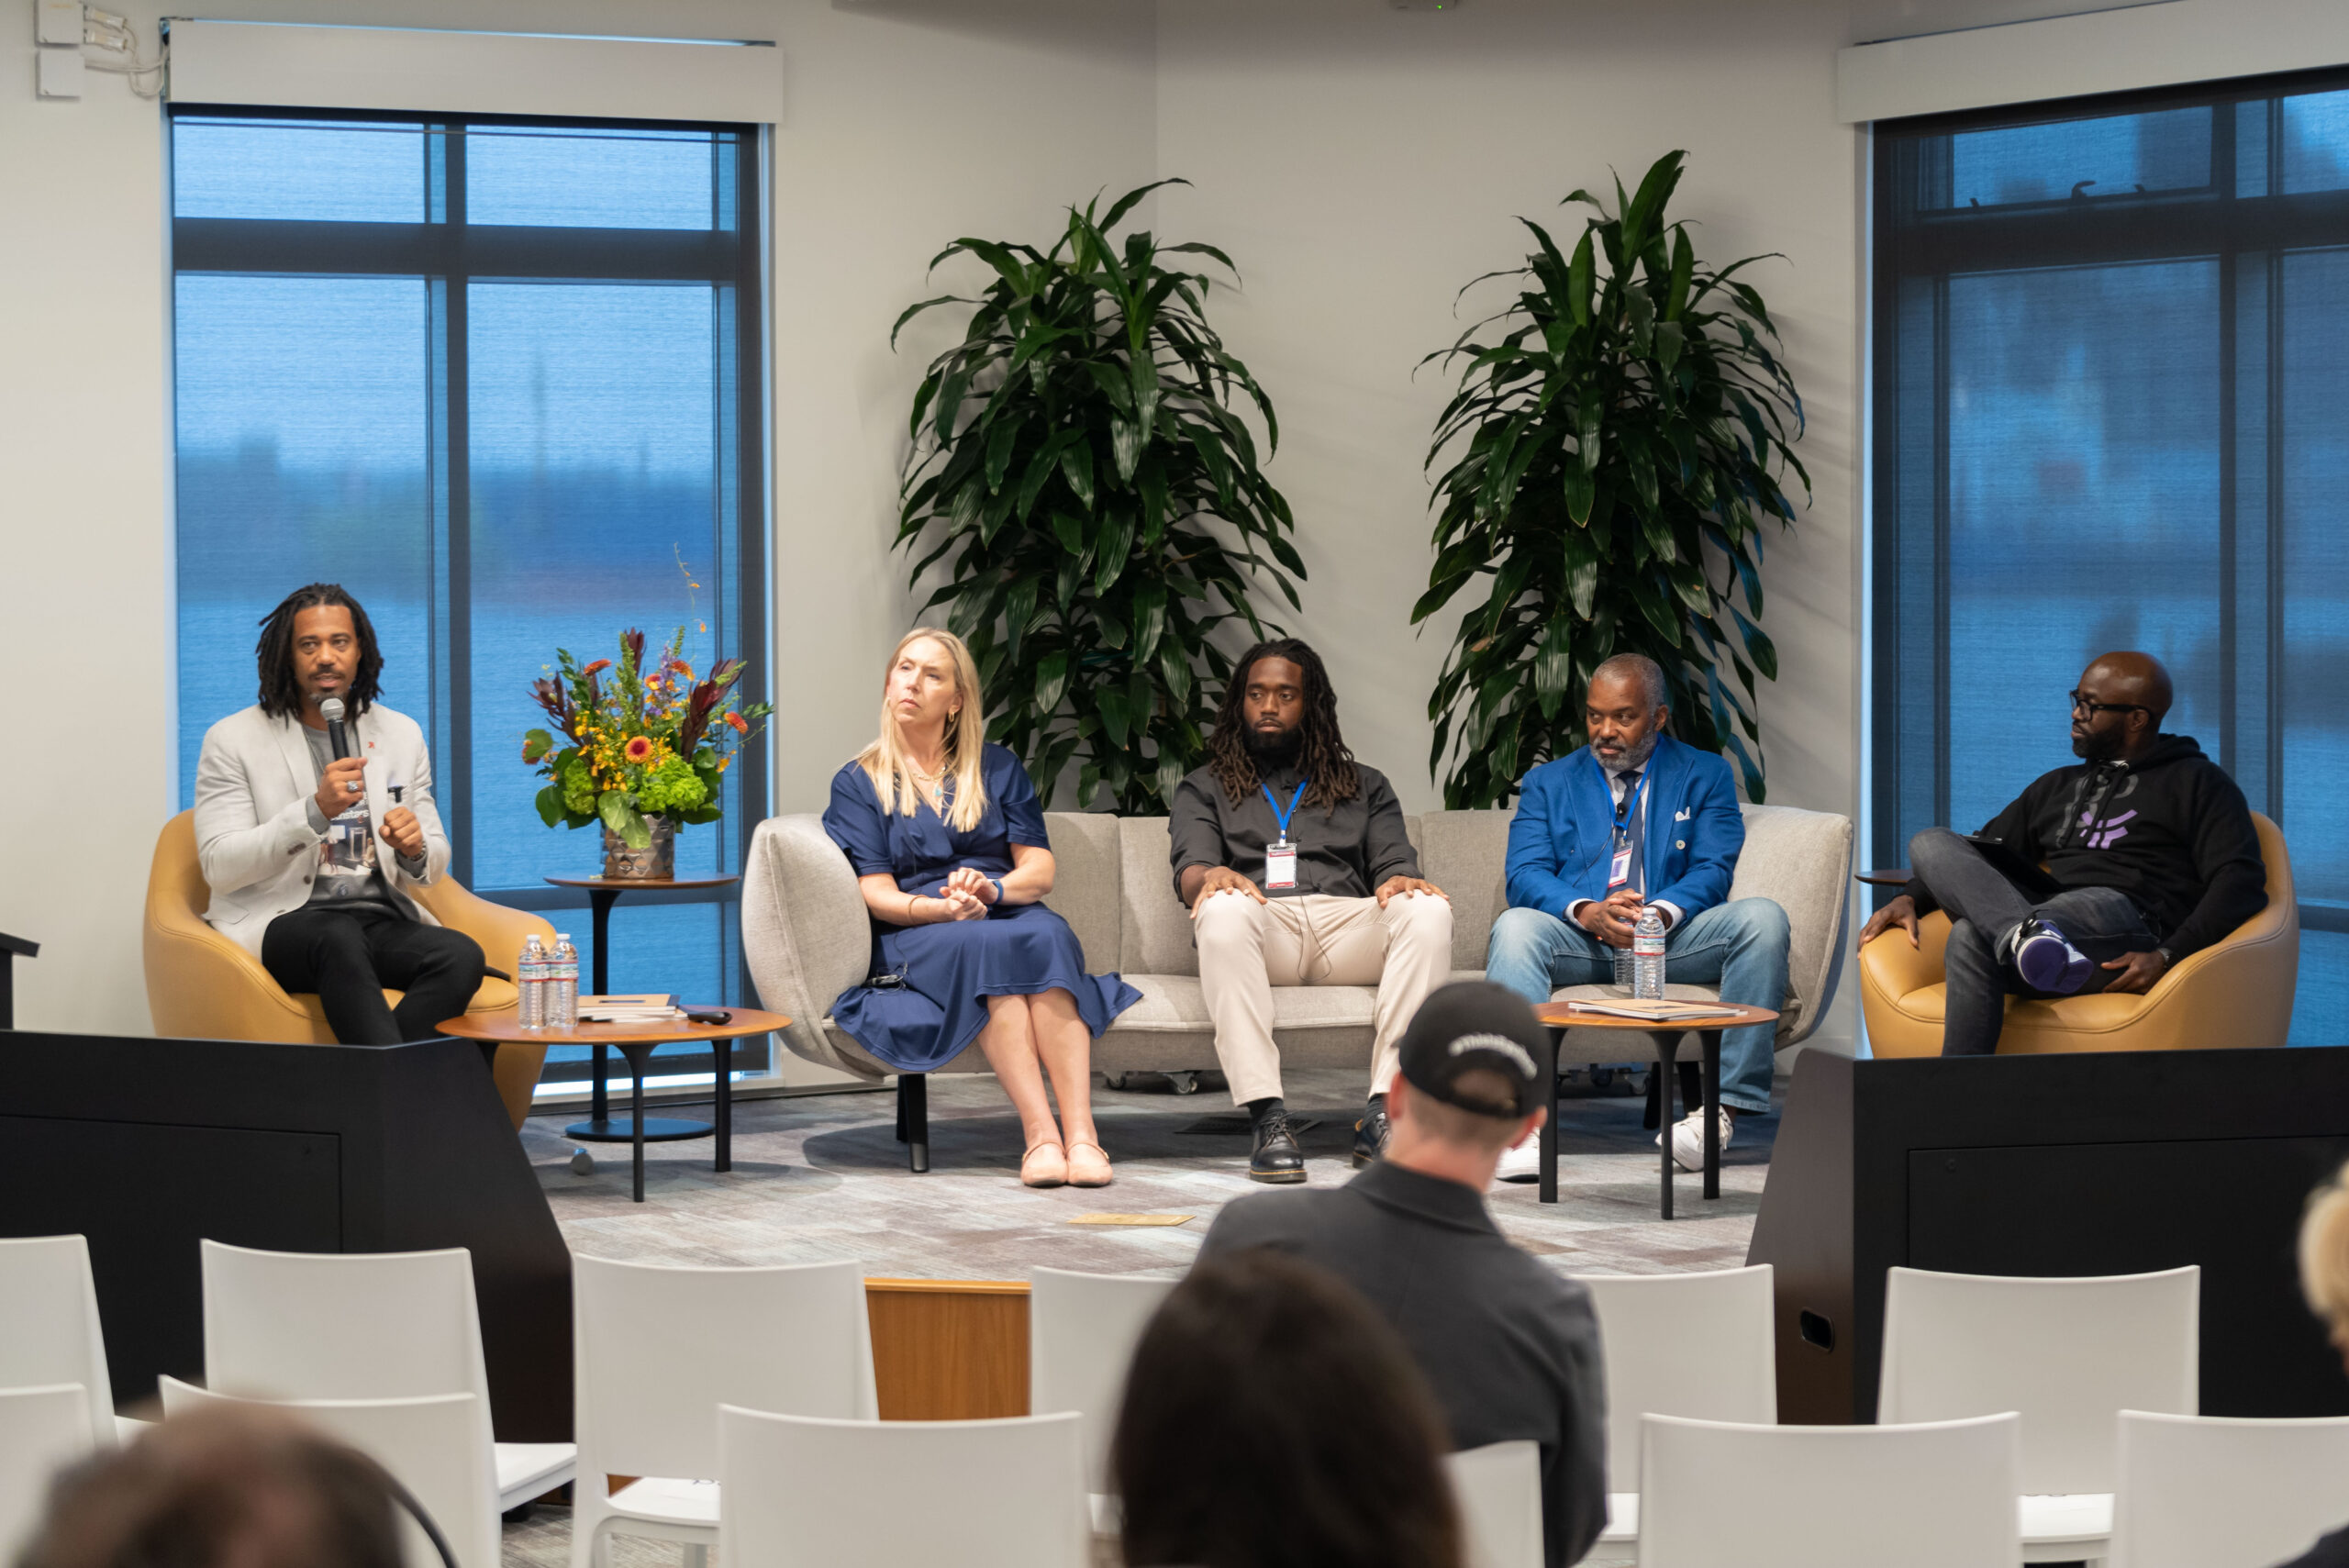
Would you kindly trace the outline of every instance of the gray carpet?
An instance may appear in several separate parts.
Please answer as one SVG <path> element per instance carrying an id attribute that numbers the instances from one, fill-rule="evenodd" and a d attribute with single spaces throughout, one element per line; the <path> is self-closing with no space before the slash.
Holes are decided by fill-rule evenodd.
<path id="1" fill-rule="evenodd" d="M 573 1175 L 562 1124 L 582 1113 L 531 1118 L 523 1140 L 572 1250 L 589 1255 L 735 1265 L 854 1259 L 873 1276 L 1021 1280 L 1035 1264 L 1104 1273 L 1179 1273 L 1222 1202 L 1261 1188 L 1245 1179 L 1245 1133 L 1186 1130 L 1232 1110 L 1227 1095 L 1097 1092 L 1097 1119 L 1119 1177 L 1109 1189 L 1031 1191 L 1018 1184 L 1020 1129 L 991 1077 L 957 1074 L 931 1080 L 932 1172 L 913 1175 L 895 1138 L 892 1094 L 837 1095 L 738 1104 L 732 1172 L 714 1173 L 708 1140 L 648 1145 L 645 1203 L 631 1203 L 627 1145 L 593 1144 L 595 1173 Z M 1489 1197 L 1497 1220 L 1516 1243 L 1570 1273 L 1657 1273 L 1742 1265 L 1767 1170 L 1777 1116 L 1743 1118 L 1724 1160 L 1721 1198 L 1704 1201 L 1697 1176 L 1676 1179 L 1677 1220 L 1658 1219 L 1658 1155 L 1636 1095 L 1585 1091 L 1561 1104 L 1560 1202 L 1542 1206 L 1533 1184 L 1501 1185 Z M 1313 1185 L 1338 1185 L 1352 1173 L 1347 1155 L 1364 1083 L 1360 1073 L 1315 1069 L 1288 1075 L 1291 1110 L 1320 1120 L 1302 1137 Z M 507 1568 L 560 1568 L 569 1560 L 568 1510 L 548 1507 L 506 1530 Z M 1194 1215 L 1183 1227 L 1113 1229 L 1069 1224 L 1075 1216 L 1104 1212 Z M 680 1551 L 659 1542 L 618 1542 L 612 1568 L 675 1568 Z"/>

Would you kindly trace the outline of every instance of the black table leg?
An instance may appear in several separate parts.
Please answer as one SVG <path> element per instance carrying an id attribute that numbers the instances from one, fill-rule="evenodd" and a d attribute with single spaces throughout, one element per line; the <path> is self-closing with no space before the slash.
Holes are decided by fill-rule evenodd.
<path id="1" fill-rule="evenodd" d="M 730 1084 L 731 1057 L 735 1041 L 729 1039 L 713 1040 L 715 1076 L 715 1172 L 730 1172 L 731 1098 Z"/>
<path id="2" fill-rule="evenodd" d="M 1550 1047 L 1542 1067 L 1546 1086 L 1544 1100 L 1548 1113 L 1538 1134 L 1538 1147 L 1540 1161 L 1539 1202 L 1552 1204 L 1558 1202 L 1557 1174 L 1558 1132 L 1557 1058 L 1562 1046 L 1564 1029 L 1551 1029 L 1544 1031 Z"/>
<path id="3" fill-rule="evenodd" d="M 632 1200 L 639 1203 L 644 1202 L 644 1157 L 645 1124 L 642 1082 L 646 1060 L 651 1049 L 645 1046 L 621 1046 L 621 1050 L 629 1063 L 631 1073 L 632 1176 Z"/>
<path id="4" fill-rule="evenodd" d="M 1720 1157 L 1719 1119 L 1720 1090 L 1720 1064 L 1722 1031 L 1717 1029 L 1699 1031 L 1703 1062 L 1703 1197 L 1716 1200 L 1720 1195 Z"/>
<path id="5" fill-rule="evenodd" d="M 1667 1220 L 1674 1218 L 1674 1185 L 1675 1165 L 1672 1144 L 1675 1081 L 1677 1077 L 1676 1056 L 1682 1031 L 1659 1029 L 1653 1035 L 1658 1055 L 1658 1065 L 1655 1074 L 1660 1118 L 1661 1164 L 1661 1218 Z"/>
<path id="6" fill-rule="evenodd" d="M 592 995 L 608 995 L 608 916 L 620 893 L 620 889 L 599 887 L 590 889 L 592 947 Z M 606 1045 L 596 1044 L 593 1051 L 593 1077 L 590 1120 L 599 1123 L 608 1121 Z"/>

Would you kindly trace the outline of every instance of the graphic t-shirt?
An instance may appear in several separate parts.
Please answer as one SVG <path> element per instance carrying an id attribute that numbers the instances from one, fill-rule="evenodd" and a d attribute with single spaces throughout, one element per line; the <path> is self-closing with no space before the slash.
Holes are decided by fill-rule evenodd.
<path id="1" fill-rule="evenodd" d="M 369 906 L 392 914 L 406 914 L 391 896 L 380 873 L 377 842 L 363 794 L 352 797 L 352 804 L 326 825 L 317 857 L 308 905 L 349 908 Z M 333 760 L 329 735 L 304 727 L 303 734 L 321 775 Z M 319 812 L 312 801 L 313 827 Z"/>

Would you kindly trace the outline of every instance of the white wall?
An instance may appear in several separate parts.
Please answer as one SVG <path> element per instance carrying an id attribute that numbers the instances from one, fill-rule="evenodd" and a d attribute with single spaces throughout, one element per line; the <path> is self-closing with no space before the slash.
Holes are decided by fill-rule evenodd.
<path id="1" fill-rule="evenodd" d="M 788 108 L 774 138 L 775 646 L 786 695 L 776 746 L 778 803 L 805 809 L 872 722 L 878 666 L 908 614 L 902 558 L 887 554 L 903 422 L 922 355 L 888 352 L 889 323 L 924 290 L 923 263 L 958 234 L 1036 231 L 1070 198 L 1146 181 L 1152 166 L 1152 20 L 1143 0 L 1013 0 L 979 8 L 952 0 L 373 0 L 362 11 L 334 0 L 242 0 L 227 10 L 245 18 L 780 40 L 787 55 Z M 166 266 L 161 111 L 96 74 L 79 103 L 36 100 L 30 0 L 0 0 L 0 665 L 12 673 L 0 705 L 0 929 L 41 941 L 42 957 L 17 966 L 19 1028 L 147 1033 L 138 942 L 154 833 L 175 807 Z M 117 3 L 150 40 L 158 6 Z"/>

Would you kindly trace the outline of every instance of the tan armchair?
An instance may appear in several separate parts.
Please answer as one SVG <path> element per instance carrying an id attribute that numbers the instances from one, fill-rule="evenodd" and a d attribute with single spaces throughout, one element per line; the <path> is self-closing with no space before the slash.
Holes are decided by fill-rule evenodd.
<path id="1" fill-rule="evenodd" d="M 2263 815 L 2253 814 L 2266 873 L 2267 906 L 2221 941 L 2181 960 L 2144 995 L 2097 994 L 2050 1000 L 2009 998 L 2000 1053 L 2281 1047 L 2288 1032 L 2296 984 L 2299 924 L 2288 855 L 2280 828 Z M 1900 928 L 1891 928 L 1859 951 L 1863 1007 L 1871 1051 L 1877 1058 L 1939 1055 L 1944 1006 L 1943 955 L 1952 922 L 1938 911 L 1920 922 L 1921 946 L 1913 949 Z"/>
<path id="2" fill-rule="evenodd" d="M 201 873 L 191 810 L 171 818 L 159 836 L 150 872 L 143 940 L 144 969 L 150 1013 L 157 1033 L 167 1038 L 227 1039 L 297 1043 L 331 1043 L 334 1039 L 316 995 L 288 995 L 255 957 L 203 920 L 210 894 Z M 445 926 L 464 932 L 480 943 L 492 967 L 508 970 L 532 931 L 551 947 L 556 933 L 547 920 L 482 899 L 445 876 L 430 887 L 412 890 L 417 901 Z M 492 1070 L 498 1092 L 518 1131 L 527 1115 L 547 1046 L 507 1043 L 498 1046 Z M 484 977 L 467 1012 L 488 1013 L 514 1009 L 518 995 L 510 981 Z M 404 993 L 386 988 L 385 1000 L 396 1006 Z"/>

